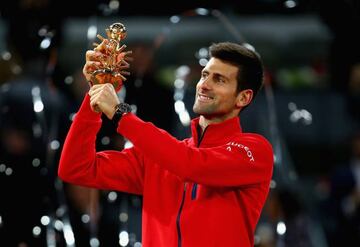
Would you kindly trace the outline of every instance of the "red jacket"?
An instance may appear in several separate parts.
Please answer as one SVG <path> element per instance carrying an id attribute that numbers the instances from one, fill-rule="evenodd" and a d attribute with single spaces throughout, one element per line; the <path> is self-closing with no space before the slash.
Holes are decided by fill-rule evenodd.
<path id="1" fill-rule="evenodd" d="M 256 134 L 242 133 L 238 117 L 226 121 L 222 123 L 209 125 L 201 138 L 197 136 L 198 119 L 192 120 L 192 138 L 179 141 L 164 131 L 130 113 L 123 116 L 119 123 L 117 131 L 133 143 L 134 147 L 118 151 L 110 151 L 96 152 L 95 147 L 96 135 L 101 126 L 101 115 L 91 111 L 89 104 L 89 96 L 86 96 L 71 126 L 62 151 L 58 173 L 62 180 L 76 184 L 104 189 L 108 189 L 143 195 L 142 224 L 142 239 L 144 247 L 203 247 L 235 246 L 244 247 L 253 246 L 255 228 L 268 193 L 273 167 L 273 155 L 271 146 L 265 138 Z"/>

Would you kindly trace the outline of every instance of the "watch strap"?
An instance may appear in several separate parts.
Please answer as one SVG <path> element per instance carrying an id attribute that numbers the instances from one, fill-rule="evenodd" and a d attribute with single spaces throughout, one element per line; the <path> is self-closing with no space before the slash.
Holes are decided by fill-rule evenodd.
<path id="1" fill-rule="evenodd" d="M 118 124 L 118 123 L 123 115 L 132 111 L 132 109 L 130 105 L 126 103 L 121 103 L 115 106 L 115 111 L 114 115 L 112 119 L 112 121 L 117 128 Z"/>

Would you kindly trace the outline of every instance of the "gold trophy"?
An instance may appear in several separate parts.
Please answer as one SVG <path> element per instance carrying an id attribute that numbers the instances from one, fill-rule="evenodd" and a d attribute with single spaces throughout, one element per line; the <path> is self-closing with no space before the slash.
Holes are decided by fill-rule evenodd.
<path id="1" fill-rule="evenodd" d="M 97 37 L 101 40 L 100 44 L 96 43 L 92 44 L 95 46 L 94 50 L 102 52 L 102 56 L 100 60 L 101 65 L 92 72 L 91 80 L 92 84 L 100 84 L 111 83 L 114 87 L 117 92 L 121 89 L 123 83 L 126 79 L 124 75 L 129 75 L 130 73 L 124 70 L 130 67 L 128 61 L 132 61 L 132 57 L 127 56 L 133 52 L 129 51 L 124 51 L 126 45 L 121 45 L 122 40 L 126 38 L 126 30 L 125 26 L 121 23 L 114 23 L 108 27 L 110 28 L 105 29 L 107 38 L 105 38 L 98 34 Z"/>

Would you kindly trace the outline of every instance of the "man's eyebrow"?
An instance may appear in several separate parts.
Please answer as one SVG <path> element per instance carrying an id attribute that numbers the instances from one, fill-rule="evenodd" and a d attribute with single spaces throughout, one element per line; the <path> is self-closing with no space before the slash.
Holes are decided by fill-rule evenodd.
<path id="1" fill-rule="evenodd" d="M 229 81 L 229 78 L 226 76 L 220 73 L 214 73 L 214 75 L 218 77 L 223 78 Z"/>

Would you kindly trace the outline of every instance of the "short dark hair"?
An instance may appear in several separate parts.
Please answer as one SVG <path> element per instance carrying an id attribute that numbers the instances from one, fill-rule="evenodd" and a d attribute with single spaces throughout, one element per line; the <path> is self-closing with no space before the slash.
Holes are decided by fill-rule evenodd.
<path id="1" fill-rule="evenodd" d="M 227 42 L 213 43 L 209 48 L 210 57 L 217 58 L 227 63 L 237 66 L 239 70 L 237 78 L 237 93 L 243 90 L 247 89 L 251 89 L 253 92 L 253 97 L 255 97 L 258 92 L 263 84 L 263 65 L 260 56 L 255 52 L 249 49 L 242 45 L 235 43 Z"/>

